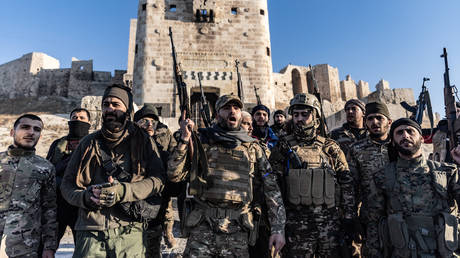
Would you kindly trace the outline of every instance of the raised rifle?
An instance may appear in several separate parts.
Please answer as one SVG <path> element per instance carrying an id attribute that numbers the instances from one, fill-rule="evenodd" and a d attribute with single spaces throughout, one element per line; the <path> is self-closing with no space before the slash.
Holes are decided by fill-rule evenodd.
<path id="1" fill-rule="evenodd" d="M 320 117 L 320 134 L 323 138 L 324 137 L 328 136 L 329 131 L 328 129 L 328 125 L 327 125 L 323 109 L 322 100 L 317 82 L 315 78 L 313 67 L 310 64 L 309 67 L 311 75 L 311 80 L 312 78 L 314 92 L 313 93 L 316 97 L 320 103 L 321 116 Z"/>
<path id="2" fill-rule="evenodd" d="M 432 131 L 434 124 L 433 114 L 432 111 L 432 107 L 429 93 L 425 84 L 428 81 L 430 81 L 430 78 L 423 77 L 423 81 L 422 86 L 422 90 L 419 95 L 418 99 L 416 103 L 416 106 L 412 106 L 408 104 L 408 103 L 404 101 L 400 103 L 403 108 L 412 113 L 411 119 L 412 119 L 420 125 L 422 125 L 424 112 L 426 108 L 430 122 L 431 128 Z"/>
<path id="3" fill-rule="evenodd" d="M 206 99 L 206 97 L 204 93 L 201 81 L 201 73 L 198 73 L 198 78 L 201 95 L 200 102 L 201 107 L 200 108 L 200 113 L 202 118 L 206 128 L 211 126 L 211 117 L 210 112 L 209 105 Z"/>
<path id="4" fill-rule="evenodd" d="M 206 152 L 205 152 L 200 140 L 193 128 L 190 129 L 192 133 L 191 140 L 189 143 L 188 156 L 191 160 L 189 164 L 189 180 L 186 191 L 187 196 L 191 196 L 195 195 L 204 188 L 206 187 L 207 183 L 208 168 Z M 181 120 L 183 120 L 191 117 L 190 107 L 188 94 L 186 84 L 183 79 L 181 70 L 177 60 L 177 56 L 173 39 L 172 29 L 169 26 L 169 35 L 171 43 L 173 64 L 175 82 L 178 90 L 178 94 L 181 113 Z M 186 198 L 184 205 L 184 212 L 181 221 L 185 221 L 185 218 L 189 212 L 193 209 L 193 202 L 191 198 Z M 181 227 L 184 233 L 186 233 L 184 225 L 182 223 Z"/>
<path id="5" fill-rule="evenodd" d="M 237 80 L 238 92 L 238 96 L 240 99 L 243 104 L 244 102 L 244 91 L 242 83 L 241 75 L 239 71 L 239 63 L 241 63 L 237 60 L 235 60 L 235 65 L 237 73 Z"/>
<path id="6" fill-rule="evenodd" d="M 257 105 L 261 105 L 262 103 L 259 95 L 258 94 L 256 86 L 255 85 L 253 86 L 257 102 Z"/>
<path id="7" fill-rule="evenodd" d="M 447 55 L 447 51 L 446 48 L 443 48 L 443 53 L 440 58 L 444 58 L 445 69 L 444 76 L 444 100 L 446 113 L 446 117 L 448 121 L 448 126 L 449 150 L 450 150 L 457 146 L 458 142 L 454 129 L 454 124 L 457 117 L 457 113 L 455 97 L 454 92 L 455 85 L 450 85 L 449 70 Z"/>
<path id="8" fill-rule="evenodd" d="M 171 27 L 169 27 L 169 35 L 171 43 L 173 63 L 174 76 L 178 93 L 177 93 L 179 98 L 180 108 L 182 115 L 185 111 L 185 117 L 183 117 L 183 119 L 190 118 L 191 116 L 187 86 L 183 79 L 182 72 L 180 65 L 177 61 L 177 54 L 175 48 L 175 46 L 173 40 L 173 36 Z"/>

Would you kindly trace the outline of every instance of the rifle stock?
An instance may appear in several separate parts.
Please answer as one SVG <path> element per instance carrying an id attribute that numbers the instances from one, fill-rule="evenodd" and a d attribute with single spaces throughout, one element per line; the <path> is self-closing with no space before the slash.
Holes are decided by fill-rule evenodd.
<path id="1" fill-rule="evenodd" d="M 257 105 L 261 105 L 262 103 L 256 87 L 255 85 L 253 86 L 257 102 Z"/>

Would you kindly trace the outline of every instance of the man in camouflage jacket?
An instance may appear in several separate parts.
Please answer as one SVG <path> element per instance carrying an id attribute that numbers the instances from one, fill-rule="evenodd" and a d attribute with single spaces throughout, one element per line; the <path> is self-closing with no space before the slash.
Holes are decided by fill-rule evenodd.
<path id="1" fill-rule="evenodd" d="M 253 218 L 253 208 L 263 195 L 267 204 L 271 227 L 271 236 L 269 240 L 269 248 L 275 246 L 275 256 L 284 244 L 284 233 L 285 213 L 280 191 L 263 150 L 240 126 L 241 122 L 241 110 L 243 105 L 238 97 L 233 95 L 225 95 L 220 97 L 216 103 L 217 117 L 217 123 L 209 128 L 199 130 L 199 136 L 203 145 L 204 152 L 208 158 L 205 165 L 198 167 L 199 171 L 195 171 L 190 165 L 190 157 L 194 157 L 195 153 L 191 153 L 188 145 L 195 145 L 192 141 L 193 120 L 183 119 L 180 124 L 181 132 L 177 147 L 169 159 L 168 168 L 168 176 L 171 181 L 177 182 L 186 180 L 190 182 L 189 193 L 193 195 L 193 208 L 187 216 L 185 223 L 190 233 L 184 253 L 185 257 L 215 257 L 219 256 L 248 257 L 248 232 L 252 232 L 257 227 L 256 222 Z M 192 150 L 197 153 L 198 148 Z"/>
<path id="2" fill-rule="evenodd" d="M 42 120 L 34 115 L 26 114 L 17 119 L 11 132 L 15 143 L 5 152 L 0 153 L 0 233 L 2 237 L 0 247 L 0 257 L 40 257 L 49 258 L 54 257 L 56 246 L 57 223 L 56 218 L 56 194 L 55 171 L 54 166 L 44 158 L 35 155 L 35 147 L 40 137 L 43 126 Z M 43 245 L 43 253 L 39 253 L 39 245 Z"/>
<path id="3" fill-rule="evenodd" d="M 366 115 L 365 120 L 369 135 L 364 139 L 355 143 L 350 147 L 348 155 L 348 164 L 352 175 L 354 179 L 354 190 L 356 198 L 356 208 L 359 212 L 360 224 L 356 223 L 355 225 L 359 229 L 363 243 L 362 248 L 362 253 L 365 258 L 368 254 L 366 245 L 365 228 L 368 223 L 368 216 L 369 210 L 367 204 L 368 197 L 370 193 L 371 182 L 375 173 L 376 173 L 388 163 L 388 159 L 389 129 L 392 121 L 387 107 L 384 103 L 378 102 L 373 102 L 366 105 Z"/>
<path id="4" fill-rule="evenodd" d="M 347 155 L 350 146 L 354 143 L 365 138 L 367 134 L 367 131 L 364 125 L 365 104 L 361 101 L 357 99 L 351 99 L 346 102 L 344 109 L 346 114 L 346 118 L 347 122 L 343 124 L 343 126 L 339 128 L 335 129 L 331 132 L 331 138 L 337 142 L 338 142 L 341 148 L 345 155 Z"/>
<path id="5" fill-rule="evenodd" d="M 286 128 L 292 128 L 273 150 L 269 161 L 279 176 L 283 191 L 283 199 L 285 204 L 287 217 L 286 228 L 286 246 L 283 250 L 283 257 L 339 257 L 338 247 L 340 227 L 350 232 L 353 231 L 351 220 L 355 217 L 354 208 L 353 182 L 344 154 L 336 142 L 328 138 L 317 135 L 317 130 L 320 124 L 321 111 L 319 101 L 313 94 L 297 94 L 290 102 L 289 112 L 292 116 L 291 124 Z M 292 153 L 296 153 L 299 160 L 293 157 Z"/>
<path id="6" fill-rule="evenodd" d="M 422 155 L 421 145 L 423 141 L 421 127 L 415 122 L 407 118 L 402 118 L 394 122 L 391 127 L 390 134 L 391 138 L 389 156 L 391 163 L 387 164 L 382 170 L 375 174 L 368 205 L 369 209 L 368 242 L 369 254 L 365 257 L 457 257 L 454 253 L 458 247 L 458 224 L 455 209 L 455 202 L 460 203 L 460 182 L 456 165 L 428 160 Z M 459 155 L 454 153 L 454 157 Z"/>

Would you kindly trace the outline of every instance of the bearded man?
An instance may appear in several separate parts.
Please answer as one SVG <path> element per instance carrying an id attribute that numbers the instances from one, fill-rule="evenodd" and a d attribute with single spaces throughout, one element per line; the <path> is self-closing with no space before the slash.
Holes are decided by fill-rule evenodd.
<path id="1" fill-rule="evenodd" d="M 253 108 L 251 113 L 253 117 L 253 129 L 252 136 L 259 140 L 260 142 L 264 144 L 270 149 L 271 149 L 277 144 L 278 138 L 272 129 L 268 125 L 270 115 L 270 111 L 268 107 L 264 105 L 260 104 Z"/>
<path id="2" fill-rule="evenodd" d="M 212 127 L 199 129 L 199 135 L 207 160 L 205 167 L 199 167 L 199 171 L 192 176 L 190 165 L 191 150 L 192 130 L 194 124 L 191 119 L 185 119 L 180 122 L 180 128 L 181 134 L 176 148 L 168 161 L 168 177 L 172 182 L 189 181 L 188 194 L 193 195 L 191 212 L 186 216 L 185 224 L 190 234 L 184 253 L 184 257 L 249 257 L 248 246 L 251 242 L 249 237 L 257 227 L 257 222 L 254 218 L 254 209 L 261 201 L 262 195 L 267 205 L 270 220 L 271 232 L 267 249 L 270 250 L 274 245 L 276 254 L 284 245 L 284 232 L 285 214 L 280 192 L 273 173 L 263 150 L 253 137 L 248 136 L 247 131 L 241 128 L 241 111 L 243 104 L 237 96 L 231 95 L 223 95 L 216 101 L 217 121 Z"/>
<path id="3" fill-rule="evenodd" d="M 321 112 L 319 100 L 313 95 L 301 93 L 296 95 L 290 102 L 289 113 L 292 117 L 287 136 L 283 137 L 273 150 L 269 161 L 279 176 L 287 215 L 286 230 L 286 246 L 283 250 L 283 257 L 339 257 L 339 234 L 341 227 L 345 227 L 350 234 L 353 230 L 351 223 L 355 216 L 354 207 L 353 182 L 344 154 L 336 142 L 328 138 L 324 138 L 317 134 L 320 123 Z M 297 154 L 297 160 L 292 159 L 292 153 Z"/>
<path id="4" fill-rule="evenodd" d="M 284 111 L 282 110 L 276 110 L 273 115 L 273 118 L 274 124 L 270 127 L 277 136 L 279 137 L 279 136 L 284 134 L 286 130 L 286 115 Z"/>
<path id="5" fill-rule="evenodd" d="M 368 215 L 369 211 L 367 203 L 370 192 L 371 182 L 375 173 L 385 166 L 389 162 L 388 155 L 388 145 L 390 140 L 389 131 L 392 121 L 386 104 L 381 102 L 372 102 L 367 104 L 365 108 L 366 112 L 365 121 L 369 135 L 364 139 L 355 143 L 350 147 L 347 158 L 349 167 L 354 180 L 354 189 L 356 201 L 356 210 L 359 210 L 359 221 L 355 221 L 354 226 L 359 232 L 361 238 L 356 240 L 362 243 L 361 252 L 364 257 L 371 257 L 367 249 L 366 242 L 366 227 L 369 222 Z"/>
<path id="6" fill-rule="evenodd" d="M 14 143 L 4 152 L 0 152 L 0 234 L 1 238 L 0 249 L 0 257 L 38 257 L 49 258 L 54 257 L 56 246 L 57 223 L 56 218 L 56 187 L 54 166 L 47 160 L 35 154 L 35 147 L 39 140 L 44 126 L 43 122 L 38 116 L 31 114 L 26 114 L 21 116 L 16 120 L 10 132 Z"/>
<path id="7" fill-rule="evenodd" d="M 423 139 L 421 126 L 409 118 L 401 118 L 392 123 L 390 133 L 391 140 L 389 154 L 390 163 L 374 175 L 373 184 L 368 202 L 369 211 L 368 238 L 368 246 L 371 255 L 365 257 L 440 257 L 444 258 L 457 256 L 454 252 L 458 247 L 458 223 L 456 215 L 456 205 L 460 200 L 460 182 L 456 165 L 428 160 L 423 156 L 421 147 Z"/>
<path id="8" fill-rule="evenodd" d="M 82 140 L 74 152 L 65 172 L 61 188 L 62 195 L 70 204 L 79 207 L 78 219 L 75 226 L 76 234 L 76 241 L 74 257 L 145 257 L 145 248 L 143 240 L 143 232 L 146 227 L 143 222 L 150 218 L 149 214 L 134 212 L 136 211 L 149 211 L 149 203 L 143 199 L 155 197 L 162 191 L 164 185 L 165 173 L 156 145 L 151 138 L 138 126 L 131 121 L 133 107 L 130 89 L 119 85 L 112 85 L 105 90 L 102 101 L 102 113 L 103 123 L 101 129 L 89 135 Z"/>
<path id="9" fill-rule="evenodd" d="M 331 132 L 331 138 L 339 143 L 341 148 L 345 155 L 347 155 L 350 146 L 354 143 L 365 138 L 367 134 L 367 132 L 364 121 L 365 109 L 365 104 L 361 101 L 357 99 L 351 99 L 346 102 L 344 107 L 347 122 L 342 125 L 342 127 L 335 129 Z"/>

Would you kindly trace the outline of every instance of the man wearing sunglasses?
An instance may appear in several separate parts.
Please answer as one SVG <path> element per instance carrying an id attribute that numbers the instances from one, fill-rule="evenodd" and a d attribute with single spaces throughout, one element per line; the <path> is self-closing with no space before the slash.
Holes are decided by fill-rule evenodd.
<path id="1" fill-rule="evenodd" d="M 146 235 L 147 244 L 146 257 L 161 257 L 161 232 L 163 232 L 164 239 L 166 244 L 169 248 L 173 248 L 177 244 L 173 234 L 174 218 L 174 214 L 171 197 L 169 195 L 167 190 L 169 187 L 168 182 L 162 196 L 162 201 L 159 214 L 153 221 L 149 222 L 148 227 L 145 233 Z M 171 132 L 167 126 L 159 121 L 159 116 L 157 108 L 153 104 L 147 103 L 134 114 L 134 120 L 140 127 L 146 131 L 149 136 L 153 138 L 158 147 L 161 156 L 166 166 L 167 158 L 177 144 Z"/>
<path id="2" fill-rule="evenodd" d="M 392 121 L 386 104 L 379 102 L 370 102 L 366 106 L 365 124 L 369 133 L 368 137 L 362 140 L 357 142 L 350 147 L 347 159 L 349 163 L 349 167 L 354 179 L 357 210 L 359 205 L 359 222 L 355 222 L 355 227 L 360 231 L 361 239 L 356 239 L 357 241 L 361 240 L 362 244 L 362 253 L 364 257 L 372 257 L 366 245 L 366 238 L 365 234 L 367 225 L 369 220 L 368 197 L 371 191 L 370 187 L 374 174 L 382 168 L 389 162 L 388 153 L 388 145 L 390 140 L 389 131 Z"/>

